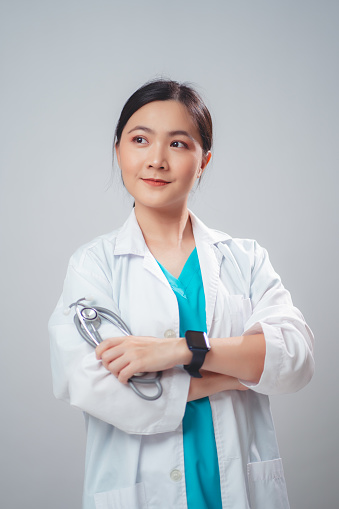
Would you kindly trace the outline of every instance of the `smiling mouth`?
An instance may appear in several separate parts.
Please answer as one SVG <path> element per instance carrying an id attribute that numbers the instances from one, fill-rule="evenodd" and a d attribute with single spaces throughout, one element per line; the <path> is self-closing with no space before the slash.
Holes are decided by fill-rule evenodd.
<path id="1" fill-rule="evenodd" d="M 150 185 L 155 186 L 163 186 L 169 184 L 170 182 L 159 179 L 142 179 L 144 182 Z"/>

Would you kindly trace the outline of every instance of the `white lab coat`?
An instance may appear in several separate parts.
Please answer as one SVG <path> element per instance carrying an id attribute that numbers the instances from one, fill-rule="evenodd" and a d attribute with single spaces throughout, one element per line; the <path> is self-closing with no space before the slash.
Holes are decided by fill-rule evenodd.
<path id="1" fill-rule="evenodd" d="M 190 380 L 189 376 L 181 366 L 165 371 L 162 378 L 163 394 L 157 401 L 146 401 L 137 396 L 128 385 L 123 385 L 96 360 L 94 349 L 83 340 L 75 328 L 72 315 L 66 317 L 62 311 L 79 298 L 92 294 L 92 303 L 118 312 L 134 334 L 159 337 L 179 335 L 179 314 L 176 298 L 159 266 L 147 247 L 133 211 L 122 228 L 98 238 L 78 250 L 71 258 L 62 295 L 49 323 L 54 395 L 83 410 L 87 428 L 87 448 L 83 509 L 186 509 L 182 426 Z M 255 241 L 234 239 L 223 233 L 208 228 L 190 212 L 201 269 L 206 299 L 207 330 L 210 337 L 226 337 L 263 332 L 266 340 L 266 354 L 264 371 L 258 384 L 248 384 L 250 391 L 227 391 L 210 396 L 220 473 L 223 509 L 285 509 L 289 507 L 282 466 L 271 415 L 268 395 L 298 391 L 311 379 L 314 367 L 312 334 L 299 310 L 293 306 L 290 296 L 270 264 L 267 253 Z M 113 325 L 108 325 L 101 328 L 103 337 L 122 335 Z"/>

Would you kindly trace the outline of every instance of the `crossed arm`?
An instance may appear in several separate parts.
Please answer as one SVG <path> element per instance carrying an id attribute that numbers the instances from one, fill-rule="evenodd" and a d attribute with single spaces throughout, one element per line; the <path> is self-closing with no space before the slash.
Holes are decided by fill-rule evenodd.
<path id="1" fill-rule="evenodd" d="M 263 334 L 226 338 L 210 338 L 211 349 L 207 354 L 202 369 L 203 379 L 191 379 L 188 401 L 197 399 L 227 390 L 246 390 L 247 388 L 239 382 L 239 378 L 254 383 L 258 382 L 263 371 L 266 349 L 265 339 Z M 118 378 L 121 383 L 126 384 L 133 374 L 139 372 L 150 372 L 169 369 L 177 365 L 189 364 L 193 355 L 187 347 L 185 338 L 160 339 L 152 337 L 143 337 L 129 336 L 105 339 L 96 349 L 96 357 L 102 361 L 105 368 Z"/>

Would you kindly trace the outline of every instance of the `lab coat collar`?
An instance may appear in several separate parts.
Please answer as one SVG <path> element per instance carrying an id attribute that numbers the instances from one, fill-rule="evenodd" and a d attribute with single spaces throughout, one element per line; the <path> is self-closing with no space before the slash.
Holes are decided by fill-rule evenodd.
<path id="1" fill-rule="evenodd" d="M 145 254 L 148 250 L 141 230 L 136 218 L 134 207 L 127 220 L 121 228 L 117 236 L 114 252 L 115 255 L 133 254 L 141 256 L 145 256 Z M 222 232 L 208 228 L 193 212 L 189 210 L 192 223 L 193 232 L 196 242 L 205 242 L 211 245 L 230 239 L 230 236 Z"/>
<path id="2" fill-rule="evenodd" d="M 231 238 L 228 234 L 207 227 L 190 209 L 189 212 L 191 219 L 194 237 L 211 245 L 216 243 L 222 242 Z"/>
<path id="3" fill-rule="evenodd" d="M 144 256 L 147 248 L 141 229 L 137 221 L 134 208 L 133 208 L 129 216 L 126 221 L 121 228 L 117 236 L 116 241 L 114 252 L 115 255 L 135 254 L 136 255 Z"/>

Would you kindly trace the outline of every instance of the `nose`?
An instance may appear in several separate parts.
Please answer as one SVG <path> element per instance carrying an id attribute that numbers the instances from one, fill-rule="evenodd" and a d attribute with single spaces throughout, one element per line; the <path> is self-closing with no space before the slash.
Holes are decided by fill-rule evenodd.
<path id="1" fill-rule="evenodd" d="M 168 169 L 168 164 L 166 155 L 166 151 L 162 144 L 153 144 L 148 153 L 147 167 L 150 168 L 166 170 Z"/>

